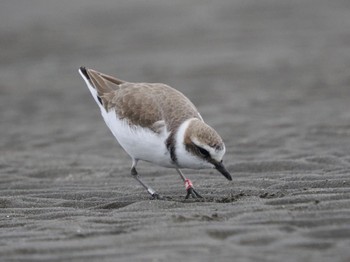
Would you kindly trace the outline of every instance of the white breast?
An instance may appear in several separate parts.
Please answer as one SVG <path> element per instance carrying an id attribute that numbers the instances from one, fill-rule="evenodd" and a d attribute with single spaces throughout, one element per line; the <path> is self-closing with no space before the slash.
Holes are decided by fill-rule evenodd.
<path id="1" fill-rule="evenodd" d="M 123 148 L 131 157 L 135 159 L 142 160 L 154 163 L 160 166 L 167 167 L 174 167 L 171 161 L 170 156 L 165 144 L 165 141 L 168 136 L 168 132 L 164 129 L 158 134 L 147 128 L 132 126 L 129 125 L 127 119 L 120 120 L 116 114 L 114 110 L 107 112 L 101 107 L 101 113 L 107 125 L 119 143 Z"/>

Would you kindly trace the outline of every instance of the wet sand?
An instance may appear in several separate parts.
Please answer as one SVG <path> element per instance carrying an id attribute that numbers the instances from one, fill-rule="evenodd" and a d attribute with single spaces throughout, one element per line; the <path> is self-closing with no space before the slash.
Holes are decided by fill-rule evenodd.
<path id="1" fill-rule="evenodd" d="M 2 1 L 0 11 L 0 261 L 319 261 L 350 261 L 350 30 L 349 1 L 280 1 L 274 0 L 252 1 L 140 1 L 52 1 L 34 0 L 30 1 Z M 105 125 L 89 92 L 77 71 L 81 64 L 129 81 L 164 82 L 180 90 L 196 104 L 205 120 L 221 134 L 227 146 L 225 162 L 233 177 L 232 183 L 213 170 L 183 170 L 204 197 L 203 201 L 184 201 L 185 188 L 175 171 L 140 162 L 138 170 L 145 180 L 163 196 L 165 200 L 150 200 L 147 194 L 130 175 L 131 160 L 116 142 Z"/>

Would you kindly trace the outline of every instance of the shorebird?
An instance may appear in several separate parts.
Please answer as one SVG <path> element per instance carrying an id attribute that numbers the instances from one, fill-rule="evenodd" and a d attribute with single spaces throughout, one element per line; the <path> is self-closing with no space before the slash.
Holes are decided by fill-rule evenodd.
<path id="1" fill-rule="evenodd" d="M 199 112 L 190 100 L 180 92 L 170 86 L 159 83 L 137 83 L 127 82 L 82 66 L 79 71 L 94 99 L 100 108 L 103 119 L 121 146 L 132 159 L 131 174 L 147 191 L 152 197 L 157 199 L 161 196 L 142 180 L 136 171 L 136 167 L 139 160 L 150 162 L 163 167 L 174 168 L 183 180 L 187 192 L 186 199 L 190 196 L 194 198 L 203 198 L 194 188 L 191 180 L 185 177 L 180 169 L 185 168 L 195 169 L 214 168 L 229 180 L 233 180 L 223 163 L 223 157 L 225 153 L 225 146 L 222 139 L 215 130 L 204 122 Z"/>

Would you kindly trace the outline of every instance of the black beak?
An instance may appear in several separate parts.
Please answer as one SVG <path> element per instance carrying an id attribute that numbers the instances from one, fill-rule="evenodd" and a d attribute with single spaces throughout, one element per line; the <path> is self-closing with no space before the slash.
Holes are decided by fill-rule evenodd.
<path id="1" fill-rule="evenodd" d="M 232 177 L 225 167 L 222 162 L 218 162 L 216 163 L 215 164 L 215 168 L 224 176 L 229 180 L 232 181 Z"/>

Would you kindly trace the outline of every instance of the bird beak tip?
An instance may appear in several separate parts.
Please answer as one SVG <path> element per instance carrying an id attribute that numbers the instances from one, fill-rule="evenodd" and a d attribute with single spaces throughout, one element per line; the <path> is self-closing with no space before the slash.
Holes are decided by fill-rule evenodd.
<path id="1" fill-rule="evenodd" d="M 215 167 L 218 171 L 230 181 L 232 181 L 232 177 L 231 175 L 222 163 L 218 163 L 220 164 L 216 164 Z"/>

